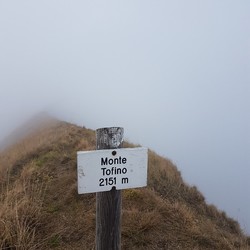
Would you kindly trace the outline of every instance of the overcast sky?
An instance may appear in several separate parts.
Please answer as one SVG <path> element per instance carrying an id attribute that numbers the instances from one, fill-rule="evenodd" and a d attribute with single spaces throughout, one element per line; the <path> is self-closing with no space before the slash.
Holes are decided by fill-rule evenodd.
<path id="1" fill-rule="evenodd" d="M 88 1 L 64 1 L 60 0 L 26 1 L 8 1 L 0 0 L 0 115 L 1 119 L 0 140 L 31 115 L 42 110 L 46 110 L 62 119 L 94 129 L 107 126 L 124 126 L 126 138 L 132 142 L 151 148 L 161 155 L 168 157 L 177 165 L 185 181 L 191 185 L 196 185 L 205 196 L 208 203 L 212 203 L 240 222 L 243 229 L 250 234 L 250 180 L 250 18 L 250 0 L 204 0 L 178 0 Z"/>

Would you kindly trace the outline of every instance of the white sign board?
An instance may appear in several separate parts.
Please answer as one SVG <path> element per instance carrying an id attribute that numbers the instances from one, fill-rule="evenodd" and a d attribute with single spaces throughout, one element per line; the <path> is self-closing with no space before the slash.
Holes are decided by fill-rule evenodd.
<path id="1" fill-rule="evenodd" d="M 115 186 L 117 190 L 124 189 L 140 187 L 143 187 L 147 185 L 147 173 L 148 153 L 148 149 L 139 147 L 141 148 L 134 148 L 114 149 L 90 151 L 85 151 L 77 152 L 77 162 L 78 184 L 78 194 L 87 193 L 110 191 Z"/>

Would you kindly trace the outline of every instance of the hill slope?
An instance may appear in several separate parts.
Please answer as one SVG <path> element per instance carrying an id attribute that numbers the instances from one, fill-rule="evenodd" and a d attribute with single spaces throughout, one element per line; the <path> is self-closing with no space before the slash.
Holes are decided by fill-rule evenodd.
<path id="1" fill-rule="evenodd" d="M 50 127 L 44 128 L 24 140 L 1 153 L 0 158 L 0 245 L 1 249 L 94 249 L 95 227 L 95 194 L 77 195 L 76 152 L 80 150 L 95 150 L 95 132 L 91 130 L 63 122 L 54 122 Z M 184 183 L 180 173 L 174 165 L 168 160 L 158 156 L 153 151 L 149 152 L 148 188 L 123 190 L 122 231 L 122 249 L 221 249 L 249 249 L 249 238 L 243 235 L 237 222 L 227 217 L 225 213 L 217 210 L 214 206 L 207 205 L 203 196 L 195 187 L 191 187 Z M 133 147 L 126 142 L 124 147 Z"/>

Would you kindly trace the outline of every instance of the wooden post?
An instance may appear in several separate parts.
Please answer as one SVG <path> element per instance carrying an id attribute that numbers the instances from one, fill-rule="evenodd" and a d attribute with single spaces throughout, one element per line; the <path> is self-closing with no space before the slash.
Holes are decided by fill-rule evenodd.
<path id="1" fill-rule="evenodd" d="M 114 186 L 111 191 L 104 192 L 100 192 L 96 193 L 96 250 L 121 250 L 121 190 L 116 190 Z M 101 128 L 96 130 L 97 150 L 104 149 L 114 149 L 122 147 L 123 138 L 123 134 L 124 130 L 120 127 L 112 127 L 110 128 Z"/>

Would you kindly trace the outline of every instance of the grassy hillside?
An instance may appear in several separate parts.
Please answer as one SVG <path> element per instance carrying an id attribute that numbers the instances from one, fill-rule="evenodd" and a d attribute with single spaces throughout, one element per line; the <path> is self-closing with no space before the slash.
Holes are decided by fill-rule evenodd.
<path id="1" fill-rule="evenodd" d="M 21 142 L 4 151 L 0 156 L 0 249 L 7 249 L 94 249 L 95 231 L 95 194 L 77 195 L 76 152 L 80 150 L 95 150 L 95 131 L 62 122 L 56 122 L 48 128 L 41 128 L 37 133 L 30 136 Z M 192 187 L 183 182 L 180 172 L 170 161 L 159 156 L 150 150 L 149 153 L 148 188 L 123 190 L 122 231 L 122 249 L 148 250 L 160 249 L 249 249 L 250 240 L 242 232 L 237 222 L 227 217 L 225 213 L 217 210 L 215 206 L 207 205 L 203 196 L 196 187 Z M 133 147 L 126 142 L 124 147 Z"/>

